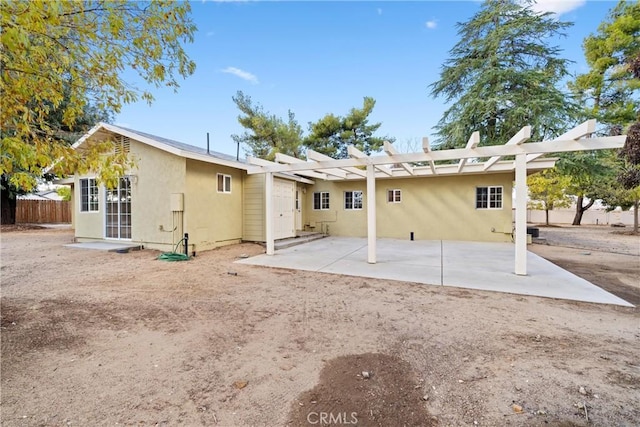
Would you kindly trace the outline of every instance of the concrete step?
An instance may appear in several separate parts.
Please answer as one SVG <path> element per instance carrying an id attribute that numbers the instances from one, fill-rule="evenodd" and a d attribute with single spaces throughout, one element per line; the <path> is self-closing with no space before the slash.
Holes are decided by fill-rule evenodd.
<path id="1" fill-rule="evenodd" d="M 279 240 L 275 242 L 275 250 L 283 249 L 302 244 L 323 238 L 328 236 L 327 235 L 319 232 L 303 232 L 303 233 L 295 237 Z"/>

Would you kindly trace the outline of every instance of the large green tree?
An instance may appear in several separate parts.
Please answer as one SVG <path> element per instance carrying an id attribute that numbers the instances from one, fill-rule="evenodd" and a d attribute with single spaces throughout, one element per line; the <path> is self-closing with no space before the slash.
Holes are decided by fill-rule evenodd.
<path id="1" fill-rule="evenodd" d="M 113 116 L 110 111 L 100 109 L 93 105 L 86 105 L 82 113 L 76 120 L 73 127 L 66 125 L 64 121 L 63 115 L 69 100 L 69 96 L 67 92 L 62 102 L 57 108 L 48 111 L 46 121 L 50 125 L 49 139 L 50 143 L 59 144 L 69 146 L 85 133 L 98 122 L 110 122 Z M 17 185 L 10 179 L 14 175 L 24 173 L 35 178 L 35 171 L 41 171 L 43 167 L 39 164 L 28 164 L 16 162 L 12 171 L 0 175 L 0 203 L 1 209 L 0 220 L 1 224 L 15 224 L 16 218 L 17 196 L 27 194 L 36 189 L 35 187 Z M 46 181 L 54 178 L 54 174 L 46 172 L 39 177 L 38 181 Z M 45 158 L 44 162 L 50 161 Z M 43 163 L 44 167 L 48 165 Z"/>
<path id="2" fill-rule="evenodd" d="M 153 98 L 151 91 L 154 87 L 178 87 L 178 77 L 187 77 L 195 71 L 195 63 L 189 59 L 182 44 L 192 41 L 195 28 L 190 18 L 190 5 L 185 2 L 162 1 L 146 2 L 90 0 L 80 1 L 48 0 L 18 1 L 0 0 L 1 35 L 0 58 L 0 122 L 1 134 L 0 174 L 8 179 L 9 185 L 26 190 L 33 188 L 45 170 L 53 165 L 53 173 L 81 172 L 93 168 L 100 178 L 120 173 L 128 159 L 111 153 L 112 144 L 96 144 L 80 157 L 59 134 L 66 127 L 71 133 L 81 129 L 78 122 L 90 104 L 99 110 L 119 112 L 123 105 L 141 99 L 151 102 Z M 52 111 L 59 111 L 60 123 L 51 122 Z M 140 86 L 134 86 L 131 71 L 139 76 Z"/>
<path id="3" fill-rule="evenodd" d="M 527 177 L 527 184 L 530 198 L 529 207 L 535 209 L 541 209 L 545 211 L 545 222 L 547 226 L 550 225 L 549 218 L 549 212 L 555 208 L 568 207 L 571 203 L 571 199 L 566 190 L 570 183 L 568 177 L 559 174 L 556 169 L 548 169 Z"/>
<path id="4" fill-rule="evenodd" d="M 273 114 L 266 112 L 260 104 L 254 104 L 249 96 L 245 95 L 241 90 L 232 99 L 241 112 L 238 121 L 246 130 L 240 135 L 231 135 L 232 139 L 237 143 L 242 144 L 246 147 L 247 153 L 255 157 L 273 161 L 277 152 L 299 158 L 303 155 L 302 138 L 302 129 L 296 120 L 293 111 L 288 111 L 288 118 L 286 122 Z"/>
<path id="5" fill-rule="evenodd" d="M 581 105 L 580 114 L 586 118 L 596 118 L 603 127 L 597 131 L 602 134 L 617 135 L 625 131 L 631 123 L 637 120 L 640 107 L 640 80 L 637 69 L 640 59 L 640 3 L 620 1 L 598 27 L 597 32 L 586 37 L 583 43 L 583 48 L 589 71 L 576 77 L 575 81 L 570 83 L 570 87 Z M 628 163 L 617 161 L 615 152 L 601 153 L 575 153 L 563 155 L 559 168 L 571 178 L 573 194 L 577 195 L 576 213 L 572 224 L 580 225 L 583 213 L 593 205 L 594 198 L 601 198 L 607 203 L 624 204 L 633 197 L 634 186 L 621 187 L 615 177 L 633 173 L 634 169 Z"/>
<path id="6" fill-rule="evenodd" d="M 640 2 L 620 1 L 610 12 L 599 26 L 597 32 L 586 37 L 583 43 L 583 48 L 589 71 L 576 77 L 570 86 L 582 106 L 582 113 L 589 118 L 596 118 L 604 128 L 601 132 L 618 134 L 631 123 L 636 121 L 640 105 L 640 79 L 633 72 L 633 64 L 639 61 L 640 55 Z"/>
<path id="7" fill-rule="evenodd" d="M 430 85 L 432 97 L 441 97 L 451 105 L 436 126 L 437 134 L 436 144 L 440 148 L 462 147 L 474 131 L 480 131 L 486 144 L 503 144 L 525 125 L 531 125 L 533 140 L 542 140 L 561 133 L 572 120 L 575 107 L 567 96 L 558 87 L 567 74 L 567 60 L 560 57 L 561 49 L 551 44 L 553 40 L 563 36 L 570 23 L 560 21 L 549 13 L 537 13 L 530 9 L 528 1 L 510 0 L 485 0 L 475 15 L 468 22 L 458 23 L 459 40 L 450 52 L 450 56 L 441 69 L 440 80 Z"/>
<path id="8" fill-rule="evenodd" d="M 375 99 L 365 96 L 362 108 L 352 108 L 346 116 L 337 116 L 330 113 L 314 123 L 309 124 L 309 134 L 304 142 L 306 147 L 334 158 L 348 158 L 347 148 L 350 144 L 367 154 L 380 150 L 385 140 L 392 142 L 396 139 L 387 136 L 379 137 L 374 135 L 382 124 L 378 123 L 369 124 L 369 117 L 376 103 Z"/>
<path id="9" fill-rule="evenodd" d="M 576 196 L 576 212 L 572 225 L 580 225 L 584 212 L 591 208 L 598 199 L 602 199 L 611 194 L 610 189 L 616 185 L 617 158 L 614 152 L 610 150 L 596 150 L 563 154 L 556 166 L 559 173 L 569 178 L 568 194 Z"/>
<path id="10" fill-rule="evenodd" d="M 631 200 L 634 208 L 634 232 L 638 234 L 639 224 L 640 196 L 640 121 L 634 124 L 629 128 L 625 145 L 621 151 L 620 155 L 623 165 L 619 174 L 618 179 L 623 188 L 628 192 L 627 198 Z"/>
<path id="11" fill-rule="evenodd" d="M 262 106 L 253 102 L 250 97 L 239 91 L 232 99 L 241 112 L 237 119 L 246 130 L 240 135 L 235 134 L 231 136 L 234 141 L 245 145 L 248 154 L 260 158 L 274 161 L 276 153 L 286 154 L 297 158 L 303 158 L 307 148 L 311 149 L 334 158 L 344 158 L 348 157 L 347 148 L 350 144 L 368 154 L 378 150 L 382 147 L 385 140 L 392 142 L 396 139 L 389 137 L 379 137 L 374 135 L 382 123 L 369 124 L 369 117 L 375 105 L 375 99 L 365 96 L 362 108 L 352 108 L 347 115 L 343 116 L 328 114 L 314 123 L 309 123 L 309 134 L 305 137 L 302 129 L 296 120 L 292 111 L 288 111 L 288 120 L 286 121 L 264 110 Z"/>

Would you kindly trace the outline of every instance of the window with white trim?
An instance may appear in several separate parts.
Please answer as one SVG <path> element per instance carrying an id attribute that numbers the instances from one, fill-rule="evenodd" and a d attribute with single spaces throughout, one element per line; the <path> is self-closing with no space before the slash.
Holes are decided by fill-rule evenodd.
<path id="1" fill-rule="evenodd" d="M 229 175 L 217 173 L 217 191 L 220 193 L 231 193 L 231 183 L 232 177 Z"/>
<path id="2" fill-rule="evenodd" d="M 363 206 L 363 191 L 344 191 L 344 210 L 361 210 Z"/>
<path id="3" fill-rule="evenodd" d="M 503 205 L 503 186 L 489 186 L 485 187 L 476 187 L 476 209 L 502 209 Z"/>
<path id="4" fill-rule="evenodd" d="M 98 189 L 96 179 L 92 178 L 85 178 L 80 180 L 80 212 L 96 212 L 99 210 L 99 206 Z"/>
<path id="5" fill-rule="evenodd" d="M 314 192 L 313 195 L 313 209 L 316 210 L 328 210 L 330 205 L 329 204 L 329 192 Z"/>
<path id="6" fill-rule="evenodd" d="M 402 199 L 402 193 L 400 189 L 391 189 L 389 190 L 388 191 L 388 195 L 387 199 L 388 203 L 401 203 Z"/>

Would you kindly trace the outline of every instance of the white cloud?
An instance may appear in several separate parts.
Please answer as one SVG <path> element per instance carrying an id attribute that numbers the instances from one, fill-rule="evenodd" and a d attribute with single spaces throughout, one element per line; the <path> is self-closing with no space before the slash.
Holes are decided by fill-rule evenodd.
<path id="1" fill-rule="evenodd" d="M 425 27 L 429 29 L 435 29 L 437 26 L 437 21 L 434 19 L 430 20 L 425 22 Z"/>
<path id="2" fill-rule="evenodd" d="M 253 84 L 258 84 L 259 82 L 257 76 L 247 71 L 234 67 L 227 67 L 220 72 L 231 74 L 236 76 Z"/>
<path id="3" fill-rule="evenodd" d="M 206 36 L 209 37 L 213 36 L 215 33 L 212 31 L 210 31 L 206 33 Z"/>
<path id="4" fill-rule="evenodd" d="M 586 0 L 537 0 L 537 3 L 532 4 L 531 9 L 537 12 L 551 12 L 560 15 L 574 10 L 582 6 L 586 3 Z"/>
<path id="5" fill-rule="evenodd" d="M 383 12 L 381 8 L 377 8 L 377 13 L 378 15 L 382 15 Z"/>

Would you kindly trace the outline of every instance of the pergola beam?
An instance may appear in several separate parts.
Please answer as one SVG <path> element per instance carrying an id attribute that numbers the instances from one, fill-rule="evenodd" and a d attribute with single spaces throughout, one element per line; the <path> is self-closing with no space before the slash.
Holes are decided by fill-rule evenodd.
<path id="1" fill-rule="evenodd" d="M 308 160 L 315 161 L 330 161 L 334 159 L 324 154 L 315 151 L 311 149 L 307 149 L 306 155 Z M 362 177 L 366 177 L 366 171 L 359 169 L 355 167 L 346 167 L 342 169 L 349 173 L 357 175 Z"/>
<path id="2" fill-rule="evenodd" d="M 558 140 L 576 140 L 586 136 L 594 133 L 596 129 L 596 122 L 595 118 L 590 120 L 586 121 L 561 135 L 553 140 L 548 141 L 552 143 Z M 534 154 L 527 154 L 527 163 L 538 158 L 545 153 L 538 153 Z"/>
<path id="3" fill-rule="evenodd" d="M 349 156 L 353 159 L 363 161 L 362 165 L 367 167 L 369 163 L 368 161 L 371 157 L 367 155 L 352 145 L 347 147 Z M 380 165 L 393 164 L 393 162 L 385 162 L 378 165 L 374 165 L 379 171 L 389 176 L 393 176 L 393 172 L 388 169 Z M 385 156 L 383 157 L 390 158 L 390 156 Z M 368 177 L 369 172 L 367 172 Z"/>
<path id="4" fill-rule="evenodd" d="M 473 132 L 466 145 L 466 149 L 473 149 L 477 147 L 479 145 L 480 141 L 480 134 L 478 131 L 474 131 L 476 132 Z M 459 160 L 458 167 L 458 173 L 460 173 L 464 167 L 468 159 L 464 158 L 463 158 Z"/>
<path id="5" fill-rule="evenodd" d="M 388 141 L 384 141 L 383 145 L 384 151 L 388 154 L 386 155 L 393 156 L 399 154 L 399 153 L 392 144 Z M 400 165 L 405 171 L 411 175 L 413 175 L 413 169 L 409 164 L 405 163 L 400 163 Z"/>
<path id="6" fill-rule="evenodd" d="M 431 151 L 430 147 L 429 140 L 427 137 L 423 137 L 422 140 L 422 146 L 423 150 L 425 153 L 429 153 Z M 435 175 L 437 174 L 434 161 L 430 159 L 429 164 L 429 165 L 433 174 Z"/>
<path id="7" fill-rule="evenodd" d="M 521 145 L 531 137 L 531 126 L 525 126 L 508 141 L 504 146 L 517 145 Z M 484 170 L 490 169 L 495 163 L 499 161 L 502 156 L 498 155 L 492 157 L 485 163 Z"/>
<path id="8" fill-rule="evenodd" d="M 256 166 L 256 168 L 248 169 L 248 174 L 252 174 L 264 172 L 261 167 L 269 167 L 277 163 L 254 157 L 250 156 L 246 158 L 248 163 Z M 305 170 L 296 172 L 296 174 L 318 179 L 326 180 L 327 178 L 326 174 L 317 173 L 311 170 Z"/>
<path id="9" fill-rule="evenodd" d="M 276 153 L 276 162 L 287 164 L 299 164 L 303 163 L 305 164 L 310 162 L 300 159 L 287 155 L 280 153 Z M 346 178 L 347 174 L 346 172 L 340 169 L 334 168 L 330 168 L 328 169 L 321 169 L 317 170 L 317 172 L 338 177 L 344 179 Z"/>
<path id="10" fill-rule="evenodd" d="M 455 160 L 465 158 L 503 156 L 522 154 L 553 153 L 605 149 L 619 148 L 623 146 L 627 135 L 616 136 L 600 137 L 576 140 L 567 140 L 555 141 L 551 144 L 547 142 L 539 142 L 516 145 L 488 146 L 477 147 L 473 149 L 456 149 L 432 151 L 425 153 L 404 153 L 392 156 L 367 156 L 362 153 L 363 157 L 316 162 L 306 162 L 290 164 L 282 164 L 272 163 L 268 166 L 248 170 L 249 174 L 272 172 L 297 172 L 307 170 L 317 170 L 321 169 L 365 166 L 372 164 L 377 167 L 388 164 L 407 162 L 427 162 L 432 161 Z"/>

